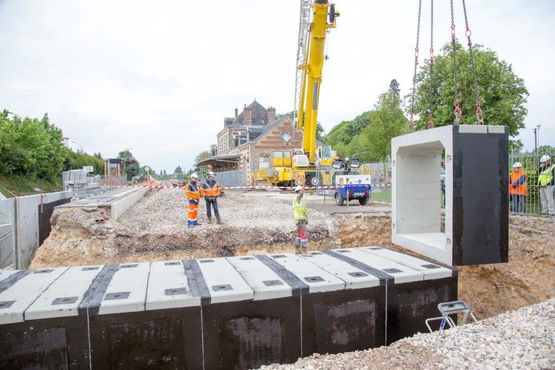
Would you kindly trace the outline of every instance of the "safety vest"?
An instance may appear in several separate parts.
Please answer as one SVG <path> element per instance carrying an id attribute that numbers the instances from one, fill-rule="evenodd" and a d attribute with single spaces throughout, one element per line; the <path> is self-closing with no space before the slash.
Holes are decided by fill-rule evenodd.
<path id="1" fill-rule="evenodd" d="M 308 214 L 307 209 L 302 198 L 298 201 L 296 197 L 293 201 L 293 209 L 294 217 L 295 221 L 299 221 L 303 220 L 307 221 L 308 217 Z"/>
<path id="2" fill-rule="evenodd" d="M 197 202 L 200 198 L 200 193 L 198 185 L 198 181 L 195 185 L 194 183 L 190 182 L 186 185 L 186 195 L 187 199 L 192 200 L 196 200 Z"/>
<path id="3" fill-rule="evenodd" d="M 201 195 L 207 197 L 216 197 L 220 196 L 221 190 L 221 189 L 217 181 L 214 180 L 213 182 L 209 181 L 206 181 L 203 185 L 201 191 Z"/>
<path id="4" fill-rule="evenodd" d="M 555 168 L 555 164 L 545 169 L 539 174 L 538 179 L 538 184 L 541 186 L 546 186 L 551 184 L 553 180 L 553 172 Z"/>
<path id="5" fill-rule="evenodd" d="M 509 194 L 512 195 L 528 195 L 528 190 L 526 182 L 527 178 L 525 172 L 523 171 L 511 171 L 510 175 L 509 190 Z M 521 184 L 514 187 L 513 186 L 517 181 L 518 183 L 520 179 Z M 524 177 L 524 179 L 521 178 Z"/>

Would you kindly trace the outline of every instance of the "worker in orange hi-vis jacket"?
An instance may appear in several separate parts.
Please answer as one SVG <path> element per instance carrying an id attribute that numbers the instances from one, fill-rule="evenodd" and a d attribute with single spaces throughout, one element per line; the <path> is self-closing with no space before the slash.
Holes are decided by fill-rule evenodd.
<path id="1" fill-rule="evenodd" d="M 200 197 L 200 187 L 198 181 L 199 179 L 197 174 L 193 173 L 190 178 L 190 182 L 186 184 L 186 191 L 185 191 L 188 202 L 187 227 L 191 228 L 200 225 L 198 222 L 198 212 Z"/>
<path id="2" fill-rule="evenodd" d="M 211 171 L 208 173 L 207 180 L 202 184 L 201 191 L 201 196 L 205 197 L 208 223 L 212 223 L 212 218 L 211 209 L 213 209 L 216 220 L 218 224 L 222 224 L 218 207 L 217 199 L 221 194 L 221 189 L 218 183 L 215 178 L 215 173 Z"/>

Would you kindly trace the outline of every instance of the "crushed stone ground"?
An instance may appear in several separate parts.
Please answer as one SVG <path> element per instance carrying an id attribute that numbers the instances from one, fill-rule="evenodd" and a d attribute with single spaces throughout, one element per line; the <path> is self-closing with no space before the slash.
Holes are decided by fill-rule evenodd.
<path id="1" fill-rule="evenodd" d="M 273 365 L 260 367 L 261 369 L 284 370 L 288 369 L 323 370 L 362 369 L 397 369 L 401 370 L 426 369 L 555 369 L 555 298 L 545 302 L 530 306 L 471 324 L 440 332 L 421 334 L 400 340 L 388 346 L 369 350 L 329 355 L 315 354 L 290 365 Z"/>

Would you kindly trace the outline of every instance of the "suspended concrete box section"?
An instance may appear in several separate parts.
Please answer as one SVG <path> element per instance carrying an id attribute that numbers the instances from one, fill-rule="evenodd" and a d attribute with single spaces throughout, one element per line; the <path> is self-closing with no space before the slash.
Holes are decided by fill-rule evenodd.
<path id="1" fill-rule="evenodd" d="M 464 125 L 455 126 L 451 125 L 412 133 L 394 138 L 392 144 L 392 243 L 453 266 L 508 262 L 508 132 L 506 126 Z M 444 195 L 441 184 L 443 157 L 444 161 Z M 445 201 L 443 226 L 441 209 L 443 196 Z"/>

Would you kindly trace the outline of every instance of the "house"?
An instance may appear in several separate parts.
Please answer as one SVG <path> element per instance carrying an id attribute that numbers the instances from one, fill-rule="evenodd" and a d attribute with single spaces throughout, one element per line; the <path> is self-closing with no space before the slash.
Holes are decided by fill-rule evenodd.
<path id="1" fill-rule="evenodd" d="M 234 117 L 224 117 L 224 127 L 217 135 L 216 153 L 211 158 L 198 162 L 197 167 L 210 167 L 218 176 L 219 181 L 225 186 L 234 186 L 253 183 L 254 174 L 260 169 L 266 169 L 270 167 L 272 156 L 279 156 L 286 152 L 301 148 L 303 131 L 295 127 L 290 116 L 285 115 L 278 118 L 274 107 L 266 108 L 255 100 L 250 105 L 244 105 L 241 114 L 236 107 Z M 234 179 L 227 181 L 228 176 Z"/>

